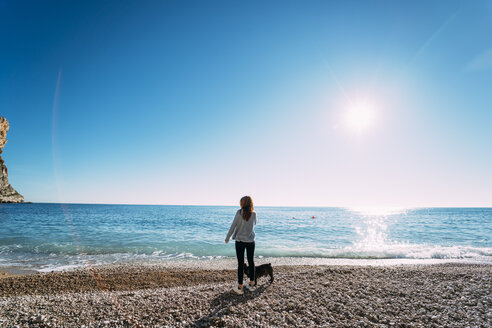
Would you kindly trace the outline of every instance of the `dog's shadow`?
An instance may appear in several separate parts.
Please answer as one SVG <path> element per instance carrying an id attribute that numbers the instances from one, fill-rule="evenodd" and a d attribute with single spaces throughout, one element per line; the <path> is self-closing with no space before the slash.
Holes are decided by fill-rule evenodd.
<path id="1" fill-rule="evenodd" d="M 201 317 L 194 322 L 193 326 L 198 327 L 207 327 L 212 325 L 215 326 L 218 322 L 222 316 L 231 313 L 230 308 L 243 303 L 246 303 L 250 300 L 254 299 L 262 294 L 264 291 L 268 289 L 271 284 L 263 285 L 256 288 L 257 289 L 253 292 L 244 291 L 246 292 L 242 295 L 237 295 L 230 289 L 226 291 L 221 293 L 212 300 L 209 309 L 209 313 Z"/>

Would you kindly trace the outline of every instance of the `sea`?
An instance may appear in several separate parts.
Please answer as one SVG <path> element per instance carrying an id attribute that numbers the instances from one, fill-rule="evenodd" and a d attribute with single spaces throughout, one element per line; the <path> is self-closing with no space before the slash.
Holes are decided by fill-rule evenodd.
<path id="1" fill-rule="evenodd" d="M 75 268 L 89 264 L 108 264 L 134 262 L 159 263 L 180 260 L 210 261 L 235 257 L 234 242 L 225 245 L 224 239 L 238 208 L 230 206 L 97 205 L 83 204 L 0 204 L 0 268 L 38 271 L 42 272 Z M 391 259 L 398 262 L 407 260 L 458 261 L 492 264 L 492 208 L 413 208 L 401 209 L 309 207 L 257 207 L 256 246 L 255 256 L 259 258 L 296 258 L 345 259 L 355 261 L 365 261 Z"/>

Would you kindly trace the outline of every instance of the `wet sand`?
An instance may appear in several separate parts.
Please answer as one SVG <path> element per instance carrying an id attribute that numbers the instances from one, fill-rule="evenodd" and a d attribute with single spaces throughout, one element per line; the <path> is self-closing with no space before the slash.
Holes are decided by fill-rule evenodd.
<path id="1" fill-rule="evenodd" d="M 0 279 L 2 278 L 16 276 L 8 272 L 0 271 Z"/>
<path id="2" fill-rule="evenodd" d="M 492 327 L 492 265 L 442 264 L 434 265 L 366 266 L 274 266 L 275 281 L 271 286 L 267 278 L 259 279 L 257 291 L 238 296 L 231 291 L 237 271 L 220 268 L 213 270 L 157 266 L 129 265 L 94 267 L 68 272 L 60 272 L 4 277 L 0 279 L 0 327 L 132 327 L 182 327 L 197 326 L 240 327 L 265 326 L 296 327 L 467 327 Z"/>

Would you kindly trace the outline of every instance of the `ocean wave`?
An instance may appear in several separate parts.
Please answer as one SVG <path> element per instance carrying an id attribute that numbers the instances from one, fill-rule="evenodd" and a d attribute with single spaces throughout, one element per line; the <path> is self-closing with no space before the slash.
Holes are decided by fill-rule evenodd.
<path id="1" fill-rule="evenodd" d="M 306 247 L 300 249 L 285 247 L 266 248 L 263 252 L 263 256 L 286 257 L 292 256 L 299 257 L 341 258 L 362 259 L 489 259 L 492 261 L 492 248 L 464 246 L 449 246 L 415 245 L 403 243 L 392 243 L 384 246 L 371 247 L 355 245 L 341 248 L 333 249 Z"/>
<path id="2" fill-rule="evenodd" d="M 470 260 L 483 263 L 492 263 L 492 248 L 486 247 L 456 246 L 441 246 L 420 244 L 420 245 L 404 243 L 387 243 L 383 245 L 369 245 L 355 244 L 347 247 L 331 249 L 311 246 L 295 247 L 283 246 L 257 247 L 256 256 L 260 258 L 264 257 L 283 258 L 311 258 L 366 260 L 375 259 L 380 260 L 393 259 L 416 260 Z M 101 254 L 51 254 L 47 256 L 42 254 L 25 252 L 5 253 L 5 246 L 3 252 L 0 263 L 0 267 L 20 267 L 44 272 L 66 270 L 89 265 L 114 264 L 133 262 L 137 261 L 144 262 L 156 262 L 180 260 L 214 260 L 228 258 L 234 259 L 233 254 L 216 254 L 203 251 L 194 253 L 185 250 L 172 253 L 161 250 L 156 250 L 150 253 L 139 253 L 125 252 Z"/>

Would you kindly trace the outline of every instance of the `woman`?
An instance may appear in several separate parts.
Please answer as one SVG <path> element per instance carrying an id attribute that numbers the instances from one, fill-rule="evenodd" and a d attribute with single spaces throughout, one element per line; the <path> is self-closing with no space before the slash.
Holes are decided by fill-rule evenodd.
<path id="1" fill-rule="evenodd" d="M 250 281 L 247 287 L 248 291 L 254 291 L 255 266 L 254 263 L 255 237 L 254 227 L 257 222 L 257 217 L 254 208 L 252 198 L 249 196 L 243 196 L 240 201 L 240 205 L 241 209 L 237 211 L 233 222 L 225 239 L 225 243 L 228 243 L 231 236 L 236 241 L 235 246 L 238 263 L 238 285 L 232 289 L 238 294 L 243 294 L 244 257 L 245 250 L 246 250 L 249 269 L 249 273 Z"/>

